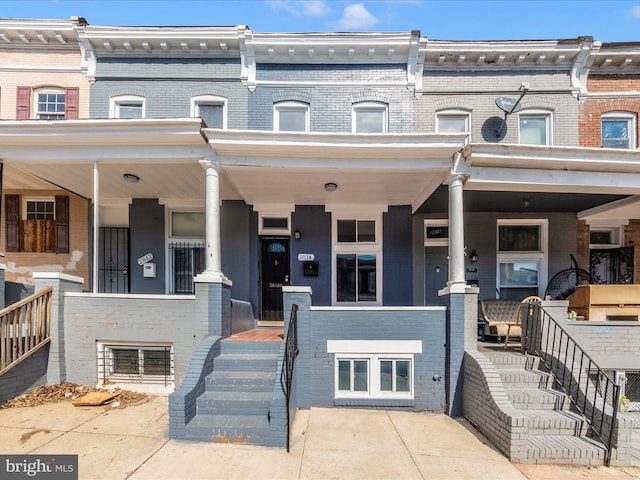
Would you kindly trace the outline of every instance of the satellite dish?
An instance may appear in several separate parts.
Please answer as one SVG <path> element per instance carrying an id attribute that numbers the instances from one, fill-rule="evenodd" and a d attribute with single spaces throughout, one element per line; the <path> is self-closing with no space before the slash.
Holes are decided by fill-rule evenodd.
<path id="1" fill-rule="evenodd" d="M 521 97 L 520 99 L 516 99 L 508 97 L 498 97 L 495 101 L 496 105 L 503 111 L 507 114 L 515 113 L 523 109 L 520 103 Z"/>

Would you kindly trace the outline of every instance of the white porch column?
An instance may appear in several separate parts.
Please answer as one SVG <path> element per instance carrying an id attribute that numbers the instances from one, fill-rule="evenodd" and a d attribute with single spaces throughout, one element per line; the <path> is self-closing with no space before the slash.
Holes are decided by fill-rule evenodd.
<path id="1" fill-rule="evenodd" d="M 465 274 L 465 260 L 464 223 L 463 190 L 465 179 L 464 175 L 455 175 L 450 178 L 448 183 L 449 187 L 449 244 L 448 248 L 449 262 L 449 274 L 447 286 L 466 285 Z"/>
<path id="2" fill-rule="evenodd" d="M 99 272 L 98 267 L 99 260 L 98 256 L 99 248 L 99 225 L 100 221 L 99 214 L 99 168 L 97 160 L 93 166 L 93 253 L 92 284 L 92 289 L 93 293 L 98 293 Z"/>
<path id="3" fill-rule="evenodd" d="M 208 276 L 222 276 L 221 265 L 221 243 L 220 220 L 220 194 L 218 165 L 214 162 L 203 160 L 200 162 L 206 172 L 206 269 L 204 273 Z"/>

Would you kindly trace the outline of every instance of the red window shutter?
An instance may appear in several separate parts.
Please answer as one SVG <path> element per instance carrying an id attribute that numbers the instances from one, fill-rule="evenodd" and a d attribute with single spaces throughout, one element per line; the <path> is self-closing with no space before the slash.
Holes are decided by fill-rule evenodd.
<path id="1" fill-rule="evenodd" d="M 16 117 L 16 119 L 20 120 L 29 119 L 30 117 L 31 87 L 22 87 L 18 86 L 17 89 Z"/>
<path id="2" fill-rule="evenodd" d="M 6 252 L 16 252 L 20 251 L 20 195 L 5 195 L 5 230 L 6 234 L 5 245 Z"/>
<path id="3" fill-rule="evenodd" d="M 65 89 L 65 119 L 78 119 L 79 111 L 78 113 L 79 105 L 79 87 L 71 87 Z"/>
<path id="4" fill-rule="evenodd" d="M 55 196 L 55 212 L 56 220 L 55 225 L 56 249 L 56 253 L 69 253 L 69 196 Z"/>

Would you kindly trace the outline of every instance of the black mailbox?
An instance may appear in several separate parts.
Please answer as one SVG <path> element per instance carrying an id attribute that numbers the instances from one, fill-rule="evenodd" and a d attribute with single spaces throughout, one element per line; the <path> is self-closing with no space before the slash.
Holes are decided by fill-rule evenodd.
<path id="1" fill-rule="evenodd" d="M 319 266 L 318 262 L 314 261 L 304 261 L 303 264 L 303 274 L 306 278 L 311 276 L 316 277 L 318 276 L 318 270 Z"/>

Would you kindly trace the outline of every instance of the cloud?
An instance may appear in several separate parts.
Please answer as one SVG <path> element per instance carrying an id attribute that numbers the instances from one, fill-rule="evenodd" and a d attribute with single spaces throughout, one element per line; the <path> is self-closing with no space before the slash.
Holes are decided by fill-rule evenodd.
<path id="1" fill-rule="evenodd" d="M 350 5 L 344 8 L 343 15 L 337 23 L 338 29 L 347 31 L 354 30 L 365 30 L 370 29 L 376 25 L 379 21 L 378 18 L 371 14 L 365 7 L 363 3 Z"/>
<path id="2" fill-rule="evenodd" d="M 268 0 L 267 3 L 271 9 L 277 12 L 282 10 L 296 17 L 308 17 L 321 18 L 327 16 L 333 11 L 326 2 L 325 0 Z"/>
<path id="3" fill-rule="evenodd" d="M 631 12 L 632 17 L 635 19 L 636 19 L 640 20 L 640 5 L 632 7 Z"/>

